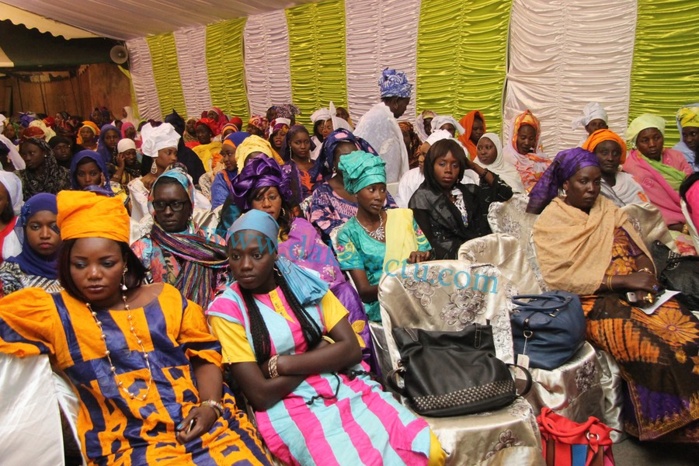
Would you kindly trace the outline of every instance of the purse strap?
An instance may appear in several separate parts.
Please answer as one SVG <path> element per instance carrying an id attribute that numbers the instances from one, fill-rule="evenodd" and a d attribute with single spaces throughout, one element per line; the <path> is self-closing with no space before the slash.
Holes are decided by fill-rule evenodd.
<path id="1" fill-rule="evenodd" d="M 407 397 L 407 393 L 404 387 L 400 387 L 397 381 L 397 377 L 402 377 L 402 375 L 405 371 L 404 367 L 400 367 L 392 370 L 386 375 L 385 380 L 387 386 L 393 391 L 404 397 Z"/>
<path id="2" fill-rule="evenodd" d="M 531 389 L 533 383 L 531 374 L 528 369 L 522 366 L 515 364 L 508 364 L 508 366 L 517 368 L 521 369 L 525 376 L 525 383 L 526 381 L 525 387 L 522 393 L 517 393 L 517 395 L 523 397 L 527 395 Z"/>
<path id="3" fill-rule="evenodd" d="M 517 306 L 523 310 L 554 310 L 560 308 L 569 304 L 572 300 L 571 296 L 551 295 L 545 295 L 518 295 L 512 297 L 512 302 Z M 523 299 L 537 300 L 537 304 L 533 304 L 529 302 L 520 301 Z"/>

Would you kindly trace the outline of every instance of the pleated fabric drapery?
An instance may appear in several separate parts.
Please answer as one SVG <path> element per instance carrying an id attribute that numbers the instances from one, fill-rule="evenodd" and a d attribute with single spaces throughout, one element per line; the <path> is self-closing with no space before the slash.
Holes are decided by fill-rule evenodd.
<path id="1" fill-rule="evenodd" d="M 596 101 L 605 107 L 610 118 L 610 129 L 622 133 L 626 126 L 630 88 L 629 82 L 636 27 L 636 0 L 587 0 L 583 2 L 551 2 L 547 0 L 513 0 L 511 18 L 509 56 L 504 112 L 503 144 L 511 144 L 512 122 L 517 115 L 528 108 L 541 120 L 543 150 L 550 158 L 563 149 L 577 146 L 586 134 L 584 129 L 571 130 L 571 121 L 580 116 L 586 103 Z"/>
<path id="2" fill-rule="evenodd" d="M 477 0 L 466 2 L 447 2 L 432 0 L 422 0 L 417 47 L 417 113 L 427 109 L 443 114 L 452 115 L 457 121 L 471 110 L 481 110 L 485 116 L 488 131 L 499 132 L 501 121 L 502 91 L 506 74 L 507 41 L 511 2 L 500 0 Z"/>
<path id="3" fill-rule="evenodd" d="M 183 117 L 198 117 L 203 110 L 209 109 L 212 105 L 208 79 L 208 67 L 201 66 L 206 52 L 206 27 L 199 27 L 182 29 L 174 32 L 180 78 L 186 111 Z M 172 110 L 164 109 L 166 115 Z"/>
<path id="4" fill-rule="evenodd" d="M 318 108 L 327 107 L 330 100 L 337 106 L 346 106 L 347 101 L 345 53 L 345 20 L 343 0 L 330 0 L 325 2 L 308 4 L 287 9 L 286 13 L 289 35 L 289 57 L 291 77 L 292 101 L 303 112 L 297 119 L 298 123 L 311 126 L 310 116 Z"/>
<path id="5" fill-rule="evenodd" d="M 150 51 L 154 79 L 157 89 L 157 93 L 161 111 L 168 115 L 174 108 L 181 115 L 185 113 L 186 109 L 185 102 L 180 79 L 179 66 L 174 35 L 171 33 L 146 38 Z M 161 120 L 161 115 L 157 117 Z"/>
<path id="6" fill-rule="evenodd" d="M 208 70 L 208 79 L 212 105 L 220 108 L 229 116 L 240 116 L 244 118 L 249 114 L 247 91 L 245 87 L 245 74 L 243 46 L 243 33 L 245 26 L 246 18 L 239 18 L 213 24 L 206 27 L 206 55 L 205 66 Z"/>
<path id="7" fill-rule="evenodd" d="M 416 67 L 417 51 L 416 46 L 421 4 L 420 0 L 383 0 L 378 8 L 376 2 L 371 0 L 346 0 L 345 5 L 346 27 L 347 71 L 346 78 L 349 109 L 352 118 L 356 124 L 360 117 L 381 99 L 377 80 L 384 68 L 389 67 L 405 72 L 409 80 L 413 85 L 413 94 L 409 105 L 402 119 L 414 120 L 415 116 L 416 88 Z"/>
<path id="8" fill-rule="evenodd" d="M 270 106 L 292 102 L 290 65 L 289 60 L 289 35 L 285 10 L 279 10 L 269 13 L 250 16 L 246 23 L 244 31 L 245 73 L 249 104 L 251 114 L 259 114 L 264 115 Z"/>
<path id="9" fill-rule="evenodd" d="M 129 52 L 130 68 L 133 89 L 138 108 L 140 119 L 161 119 L 160 105 L 158 98 L 158 92 L 153 71 L 152 61 L 150 51 L 148 44 L 144 37 L 127 41 L 126 45 Z"/>

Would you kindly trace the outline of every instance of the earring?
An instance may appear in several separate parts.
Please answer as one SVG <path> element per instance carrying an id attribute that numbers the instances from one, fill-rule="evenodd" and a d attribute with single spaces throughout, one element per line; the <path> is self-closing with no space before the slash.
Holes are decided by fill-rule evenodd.
<path id="1" fill-rule="evenodd" d="M 157 166 L 155 162 L 156 161 L 154 161 L 151 168 L 150 173 L 154 175 L 156 175 L 158 170 Z"/>
<path id="2" fill-rule="evenodd" d="M 282 217 L 286 217 L 286 212 L 284 208 L 282 208 L 280 212 L 280 214 Z"/>
<path id="3" fill-rule="evenodd" d="M 562 189 L 561 192 L 560 196 L 563 200 L 564 199 L 567 197 L 567 193 L 565 189 Z"/>
<path id="4" fill-rule="evenodd" d="M 121 288 L 122 291 L 127 291 L 128 289 L 127 285 L 126 284 L 126 280 L 125 276 L 128 271 L 128 267 L 124 267 L 122 275 Z"/>

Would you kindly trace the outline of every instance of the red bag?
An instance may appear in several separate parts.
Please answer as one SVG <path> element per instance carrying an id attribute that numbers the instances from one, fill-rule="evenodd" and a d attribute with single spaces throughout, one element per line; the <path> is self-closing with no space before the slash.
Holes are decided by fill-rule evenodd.
<path id="1" fill-rule="evenodd" d="M 547 466 L 611 466 L 615 464 L 612 451 L 612 441 L 609 434 L 613 429 L 607 426 L 596 418 L 591 416 L 585 423 L 580 424 L 555 413 L 547 407 L 543 407 L 537 419 L 542 439 L 543 455 Z"/>

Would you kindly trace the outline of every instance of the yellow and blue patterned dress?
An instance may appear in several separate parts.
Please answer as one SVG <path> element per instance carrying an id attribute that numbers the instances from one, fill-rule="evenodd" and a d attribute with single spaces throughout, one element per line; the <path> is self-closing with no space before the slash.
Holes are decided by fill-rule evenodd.
<path id="1" fill-rule="evenodd" d="M 225 412 L 206 433 L 186 444 L 179 444 L 176 439 L 176 427 L 200 401 L 190 359 L 197 358 L 221 367 L 221 344 L 209 333 L 202 308 L 186 299 L 172 286 L 165 284 L 158 296 L 145 306 L 130 311 L 135 332 L 149 356 L 153 381 L 149 390 L 145 390 L 150 377 L 140 345 L 130 327 L 126 310 L 96 310 L 102 323 L 105 340 L 86 304 L 65 292 L 50 294 L 36 288 L 21 290 L 0 300 L 0 351 L 20 357 L 48 353 L 69 378 L 80 401 L 78 432 L 82 450 L 90 464 L 143 465 L 147 464 L 208 465 L 268 465 L 269 460 L 261 445 L 257 432 L 244 413 L 238 410 L 230 393 L 224 395 Z M 105 353 L 106 347 L 117 370 L 115 378 Z M 133 399 L 118 387 L 117 381 L 138 397 Z M 146 400 L 139 398 L 147 393 Z"/>

